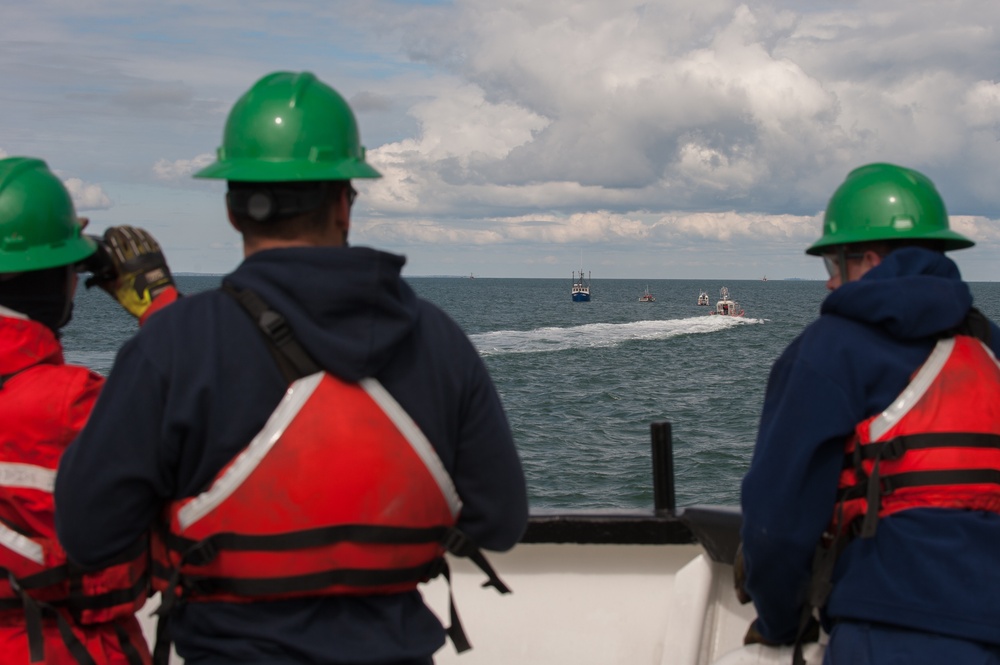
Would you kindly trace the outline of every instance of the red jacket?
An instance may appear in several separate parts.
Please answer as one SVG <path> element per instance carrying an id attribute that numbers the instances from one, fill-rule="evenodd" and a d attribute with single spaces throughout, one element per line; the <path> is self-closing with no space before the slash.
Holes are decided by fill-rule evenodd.
<path id="1" fill-rule="evenodd" d="M 42 602 L 54 608 L 43 612 L 42 631 L 46 662 L 77 662 L 58 630 L 58 621 L 70 624 L 76 637 L 98 663 L 127 662 L 126 653 L 133 650 L 132 659 L 148 660 L 148 652 L 133 614 L 148 597 L 147 566 L 142 544 L 132 558 L 99 571 L 85 573 L 67 563 L 66 556 L 55 537 L 52 489 L 60 455 L 85 424 L 104 381 L 101 376 L 82 367 L 65 365 L 60 344 L 48 327 L 0 307 L 0 450 L 0 566 L 6 570 L 0 581 L 0 650 L 6 662 L 29 662 L 28 624 L 23 603 Z M 16 578 L 20 591 L 10 580 Z"/>
<path id="2" fill-rule="evenodd" d="M 410 417 L 378 382 L 370 378 L 353 385 L 322 372 L 294 381 L 266 424 L 244 451 L 217 474 L 211 486 L 198 496 L 172 502 L 164 519 L 164 532 L 154 537 L 155 587 L 168 591 L 172 574 L 181 573 L 174 591 L 190 600 L 241 602 L 262 599 L 339 594 L 386 594 L 410 590 L 439 571 L 446 538 L 462 506 L 451 480 L 433 448 Z"/>
<path id="3" fill-rule="evenodd" d="M 834 523 L 842 532 L 862 516 L 861 536 L 874 535 L 876 519 L 910 508 L 945 508 L 1000 512 L 1000 366 L 990 349 L 971 336 L 960 335 L 939 341 L 926 362 L 913 376 L 909 385 L 889 407 L 858 425 L 846 448 L 847 460 L 839 484 L 840 500 L 835 508 Z"/>

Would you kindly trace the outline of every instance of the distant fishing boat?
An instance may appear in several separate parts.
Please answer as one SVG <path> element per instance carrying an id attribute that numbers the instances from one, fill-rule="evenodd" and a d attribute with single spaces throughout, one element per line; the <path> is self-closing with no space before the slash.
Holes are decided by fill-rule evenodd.
<path id="1" fill-rule="evenodd" d="M 655 302 L 655 297 L 650 293 L 647 284 L 645 291 L 643 295 L 639 297 L 639 302 Z"/>
<path id="2" fill-rule="evenodd" d="M 720 289 L 720 298 L 716 304 L 716 310 L 711 313 L 715 315 L 734 316 L 744 316 L 744 311 L 737 302 L 731 298 L 728 288 L 724 286 Z"/>
<path id="3" fill-rule="evenodd" d="M 572 282 L 571 295 L 573 302 L 589 302 L 591 299 L 590 284 L 590 275 L 589 271 L 585 280 L 582 268 L 578 277 L 575 271 L 572 274 Z"/>
<path id="4" fill-rule="evenodd" d="M 708 293 L 702 290 L 698 297 L 697 304 L 699 306 L 710 306 L 710 299 Z"/>

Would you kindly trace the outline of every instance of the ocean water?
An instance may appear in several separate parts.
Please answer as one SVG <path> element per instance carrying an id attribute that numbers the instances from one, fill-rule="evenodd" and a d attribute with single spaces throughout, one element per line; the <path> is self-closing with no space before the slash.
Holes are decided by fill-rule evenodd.
<path id="1" fill-rule="evenodd" d="M 769 368 L 788 343 L 816 316 L 826 292 L 822 281 L 592 280 L 592 302 L 571 303 L 569 279 L 408 278 L 417 293 L 445 309 L 469 336 L 486 362 L 505 406 L 525 468 L 532 508 L 561 509 L 647 508 L 653 506 L 650 423 L 663 420 L 672 423 L 677 505 L 739 503 L 739 482 L 749 465 Z M 137 330 L 136 322 L 102 292 L 79 288 L 73 318 L 63 335 L 67 360 L 108 374 L 119 346 Z M 1000 320 L 1000 283 L 974 283 L 972 288 L 978 308 L 995 320 Z M 744 318 L 709 316 L 723 285 L 746 312 Z M 182 292 L 193 293 L 219 286 L 221 277 L 182 275 L 176 278 Z M 701 290 L 709 292 L 713 307 L 697 307 L 696 298 Z M 657 300 L 651 304 L 637 301 L 647 287 Z"/>

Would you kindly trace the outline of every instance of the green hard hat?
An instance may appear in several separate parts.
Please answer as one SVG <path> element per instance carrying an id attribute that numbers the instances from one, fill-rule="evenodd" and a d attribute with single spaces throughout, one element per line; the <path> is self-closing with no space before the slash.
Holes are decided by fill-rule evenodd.
<path id="1" fill-rule="evenodd" d="M 949 229 L 949 222 L 944 203 L 931 180 L 917 171 L 886 163 L 874 163 L 853 170 L 832 196 L 826 209 L 822 237 L 806 250 L 807 254 L 820 255 L 834 247 L 852 243 L 893 240 L 940 240 L 946 251 L 973 247 L 973 241 Z"/>
<path id="2" fill-rule="evenodd" d="M 379 178 L 381 174 L 365 162 L 365 148 L 361 145 L 355 116 L 343 97 L 311 73 L 275 72 L 262 78 L 236 102 L 227 119 L 222 145 L 217 152 L 217 161 L 193 175 L 197 178 L 215 178 L 236 181 L 267 182 L 341 180 L 356 178 Z"/>
<path id="3" fill-rule="evenodd" d="M 53 174 L 43 160 L 23 157 L 13 157 L 0 160 L 0 273 L 7 273 L 38 270 L 73 264 L 93 255 L 97 248 L 95 241 L 84 235 L 69 193 L 58 177 Z"/>

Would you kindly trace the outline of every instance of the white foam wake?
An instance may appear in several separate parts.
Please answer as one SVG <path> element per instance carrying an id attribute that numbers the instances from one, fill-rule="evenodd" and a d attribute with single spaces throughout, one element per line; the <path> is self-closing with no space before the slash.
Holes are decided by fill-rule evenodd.
<path id="1" fill-rule="evenodd" d="M 505 330 L 470 335 L 470 338 L 482 356 L 505 354 L 549 352 L 583 348 L 615 347 L 627 341 L 665 339 L 679 335 L 712 333 L 743 325 L 764 323 L 762 319 L 720 316 L 699 316 L 690 318 L 667 320 L 648 320 L 617 324 L 609 323 L 597 323 L 568 327 L 546 327 L 523 331 Z"/>

